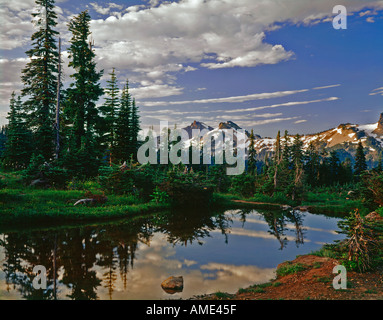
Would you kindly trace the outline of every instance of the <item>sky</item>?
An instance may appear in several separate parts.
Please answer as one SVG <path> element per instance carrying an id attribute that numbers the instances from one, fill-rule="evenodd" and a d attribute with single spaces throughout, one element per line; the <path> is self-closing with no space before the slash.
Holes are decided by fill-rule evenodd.
<path id="1" fill-rule="evenodd" d="M 274 137 L 278 130 L 304 134 L 315 133 L 336 127 L 342 123 L 376 123 L 383 108 L 383 1 L 355 0 L 315 0 L 186 0 L 172 1 L 150 0 L 117 0 L 113 1 L 57 0 L 58 30 L 63 41 L 64 78 L 66 87 L 70 82 L 73 71 L 68 66 L 67 50 L 71 36 L 67 29 L 68 20 L 87 9 L 92 17 L 91 28 L 98 70 L 104 70 L 103 86 L 114 66 L 121 90 L 128 78 L 131 91 L 140 109 L 142 127 L 159 126 L 160 121 L 168 121 L 170 126 L 183 127 L 197 120 L 216 128 L 220 122 L 233 121 L 246 130 L 252 129 L 263 137 Z M 34 27 L 31 21 L 31 13 L 37 10 L 33 0 L 0 0 L 0 17 L 2 24 L 0 31 L 0 126 L 5 124 L 12 90 L 19 94 L 23 86 L 20 80 L 21 70 L 28 61 L 25 52 L 29 48 Z M 344 5 L 347 10 L 347 29 L 334 29 L 334 5 Z"/>

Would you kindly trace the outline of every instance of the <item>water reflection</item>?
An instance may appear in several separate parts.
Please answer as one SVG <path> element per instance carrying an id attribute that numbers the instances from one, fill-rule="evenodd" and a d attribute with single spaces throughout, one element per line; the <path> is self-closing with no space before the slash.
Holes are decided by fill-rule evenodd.
<path id="1" fill-rule="evenodd" d="M 276 263 L 266 256 L 275 253 L 273 247 L 276 239 L 279 251 L 286 249 L 289 242 L 294 241 L 297 248 L 311 239 L 305 239 L 304 216 L 301 212 L 263 212 L 236 210 L 221 213 L 195 212 L 171 212 L 101 225 L 31 230 L 21 230 L 0 234 L 0 262 L 2 266 L 0 273 L 0 298 L 44 299 L 48 300 L 59 299 L 89 300 L 102 299 L 148 299 L 169 298 L 160 293 L 159 284 L 170 275 L 178 276 L 169 272 L 182 272 L 187 274 L 183 298 L 223 288 L 239 288 L 238 280 L 250 284 L 270 280 Z M 35 275 L 32 271 L 35 265 L 44 265 L 47 270 L 47 290 L 33 290 L 32 282 Z M 260 257 L 248 254 L 249 249 L 258 245 L 264 253 Z M 335 235 L 327 231 L 330 241 L 335 240 Z M 334 228 L 337 220 L 333 219 L 328 227 Z M 282 256 L 277 259 L 286 260 L 290 257 Z M 261 230 L 255 229 L 254 224 L 261 226 Z"/>

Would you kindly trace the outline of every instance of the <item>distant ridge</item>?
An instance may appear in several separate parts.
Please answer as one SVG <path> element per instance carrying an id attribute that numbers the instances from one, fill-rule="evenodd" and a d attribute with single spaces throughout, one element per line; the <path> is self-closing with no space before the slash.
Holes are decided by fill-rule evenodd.
<path id="1" fill-rule="evenodd" d="M 348 157 L 352 159 L 354 158 L 358 143 L 361 142 L 365 149 L 367 160 L 371 162 L 377 161 L 381 152 L 383 152 L 383 112 L 378 122 L 373 124 L 362 125 L 354 124 L 341 124 L 336 128 L 331 129 L 314 134 L 302 135 L 301 139 L 303 143 L 303 148 L 307 149 L 310 143 L 314 144 L 319 150 L 326 151 L 338 150 L 341 161 Z M 232 121 L 222 122 L 218 124 L 217 128 L 213 128 L 202 122 L 195 121 L 189 126 L 184 128 L 189 134 L 190 139 L 192 136 L 192 129 L 209 130 L 209 137 L 213 136 L 219 131 L 225 129 L 233 129 L 236 137 L 236 131 L 242 128 Z M 263 159 L 266 155 L 270 155 L 274 152 L 274 148 L 276 140 L 272 138 L 263 138 L 259 135 L 255 135 L 255 146 L 259 159 Z M 291 144 L 294 136 L 289 134 L 288 139 Z M 246 130 L 246 134 L 249 138 L 249 134 Z M 200 142 L 203 144 L 203 138 Z"/>

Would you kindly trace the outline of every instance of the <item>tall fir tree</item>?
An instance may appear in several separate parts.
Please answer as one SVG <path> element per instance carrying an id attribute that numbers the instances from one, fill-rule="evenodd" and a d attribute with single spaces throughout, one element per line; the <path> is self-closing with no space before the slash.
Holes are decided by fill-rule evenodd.
<path id="1" fill-rule="evenodd" d="M 93 140 L 95 133 L 96 124 L 99 123 L 100 118 L 96 103 L 103 93 L 103 89 L 101 88 L 100 81 L 103 71 L 99 72 L 96 71 L 95 54 L 93 50 L 91 41 L 89 39 L 91 34 L 90 29 L 90 24 L 91 18 L 87 11 L 84 11 L 70 21 L 68 25 L 69 29 L 72 33 L 72 37 L 70 41 L 71 45 L 68 49 L 70 62 L 69 67 L 75 68 L 75 73 L 70 76 L 74 79 L 67 91 L 67 104 L 66 109 L 67 115 L 73 120 L 73 130 L 75 145 L 76 149 L 80 148 L 82 139 L 86 137 Z"/>
<path id="2" fill-rule="evenodd" d="M 57 77 L 58 55 L 56 43 L 56 39 L 58 32 L 54 30 L 57 24 L 57 16 L 54 10 L 54 0 L 36 0 L 37 12 L 31 13 L 38 29 L 31 37 L 32 43 L 32 48 L 26 52 L 30 60 L 22 72 L 22 80 L 24 87 L 21 93 L 29 99 L 24 103 L 25 109 L 28 113 L 28 124 L 33 130 L 37 154 L 41 154 L 47 162 L 53 157 L 54 147 L 54 131 L 53 127 L 55 114 L 57 85 Z"/>
<path id="3" fill-rule="evenodd" d="M 341 184 L 349 183 L 352 182 L 353 174 L 352 166 L 352 162 L 350 158 L 348 156 L 342 163 L 340 167 L 340 173 L 339 180 Z"/>
<path id="4" fill-rule="evenodd" d="M 363 146 L 361 142 L 359 142 L 358 145 L 356 152 L 354 169 L 354 173 L 356 176 L 360 176 L 360 174 L 364 172 L 367 168 L 367 166 L 365 154 Z"/>
<path id="5" fill-rule="evenodd" d="M 20 97 L 15 98 L 15 94 L 13 91 L 10 102 L 10 110 L 7 118 L 9 122 L 8 125 L 6 134 L 7 138 L 5 145 L 5 150 L 3 156 L 3 162 L 4 166 L 14 169 L 25 169 L 31 157 L 32 147 L 32 141 L 31 132 L 27 128 L 22 111 L 22 103 Z"/>
<path id="6" fill-rule="evenodd" d="M 132 113 L 131 134 L 130 143 L 131 143 L 133 159 L 137 161 L 137 152 L 139 147 L 138 136 L 138 135 L 140 131 L 140 119 L 138 107 L 137 107 L 135 99 L 133 97 L 132 106 Z"/>
<path id="7" fill-rule="evenodd" d="M 382 152 L 380 152 L 378 162 L 378 164 L 376 168 L 376 171 L 381 173 L 382 171 L 383 173 L 383 163 L 382 156 Z"/>
<path id="8" fill-rule="evenodd" d="M 313 142 L 311 142 L 305 152 L 304 157 L 305 161 L 304 162 L 304 168 L 306 176 L 306 181 L 309 185 L 314 186 L 318 186 L 319 184 L 319 177 L 320 157 L 319 153 L 317 150 Z"/>
<path id="9" fill-rule="evenodd" d="M 248 171 L 250 175 L 256 175 L 257 171 L 257 162 L 256 157 L 257 153 L 255 147 L 255 137 L 253 129 L 252 129 L 248 140 L 249 144 L 248 151 Z"/>
<path id="10" fill-rule="evenodd" d="M 289 168 L 290 166 L 291 153 L 290 138 L 288 135 L 288 131 L 286 129 L 284 135 L 284 136 L 282 144 L 282 157 L 283 165 L 285 168 Z"/>
<path id="11" fill-rule="evenodd" d="M 334 150 L 330 152 L 329 165 L 329 182 L 330 180 L 332 185 L 333 184 L 339 182 L 340 178 L 341 170 L 341 165 L 339 157 L 337 151 Z"/>
<path id="12" fill-rule="evenodd" d="M 0 158 L 1 158 L 3 154 L 5 149 L 6 137 L 6 126 L 2 126 L 0 129 Z"/>
<path id="13" fill-rule="evenodd" d="M 132 129 L 132 98 L 129 92 L 129 81 L 127 80 L 126 84 L 123 89 L 120 102 L 120 108 L 118 114 L 116 125 L 116 139 L 115 154 L 116 160 L 122 162 L 129 161 L 131 157 L 132 151 L 130 140 Z"/>
<path id="14" fill-rule="evenodd" d="M 103 71 L 98 72 L 96 69 L 95 54 L 90 39 L 90 24 L 91 18 L 87 11 L 83 11 L 69 22 L 68 26 L 72 36 L 68 50 L 70 59 L 69 66 L 76 70 L 71 76 L 74 81 L 67 90 L 66 95 L 66 100 L 64 104 L 64 112 L 66 120 L 66 124 L 71 127 L 69 135 L 69 143 L 68 148 L 69 152 L 66 156 L 66 163 L 69 167 L 73 164 L 73 168 L 77 173 L 87 175 L 94 173 L 98 166 L 97 162 L 100 156 L 99 142 L 100 134 L 98 127 L 100 120 L 99 111 L 95 104 L 103 94 L 103 90 L 101 86 L 100 81 Z"/>
<path id="15" fill-rule="evenodd" d="M 113 155 L 115 151 L 116 139 L 116 133 L 117 119 L 118 111 L 120 107 L 119 90 L 116 76 L 115 71 L 115 67 L 110 74 L 110 80 L 107 80 L 107 86 L 104 91 L 106 96 L 105 99 L 105 103 L 100 108 L 101 114 L 103 115 L 104 135 L 106 145 L 108 149 L 110 164 L 112 161 Z"/>
<path id="16" fill-rule="evenodd" d="M 274 192 L 276 192 L 278 187 L 279 187 L 279 175 L 278 177 L 281 162 L 282 160 L 282 152 L 281 145 L 280 132 L 279 130 L 276 139 L 275 146 L 274 165 L 274 179 L 273 177 L 274 183 Z"/>
<path id="17" fill-rule="evenodd" d="M 293 144 L 291 148 L 292 164 L 292 168 L 294 172 L 293 178 L 292 189 L 292 200 L 296 200 L 302 196 L 303 190 L 303 180 L 304 176 L 303 163 L 303 143 L 300 136 L 297 134 L 294 139 Z"/>
<path id="18" fill-rule="evenodd" d="M 301 165 L 303 161 L 303 142 L 299 134 L 297 134 L 294 138 L 293 143 L 291 147 L 291 153 L 292 167 L 295 168 Z"/>

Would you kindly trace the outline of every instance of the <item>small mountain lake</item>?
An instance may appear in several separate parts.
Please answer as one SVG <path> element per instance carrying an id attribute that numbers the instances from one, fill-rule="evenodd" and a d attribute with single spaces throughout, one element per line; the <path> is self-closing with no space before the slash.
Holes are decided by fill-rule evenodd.
<path id="1" fill-rule="evenodd" d="M 297 211 L 287 212 L 264 210 L 229 210 L 222 213 L 184 212 L 164 213 L 104 224 L 92 224 L 81 226 L 74 226 L 21 229 L 0 233 L 0 299 L 140 299 L 144 300 L 161 299 L 186 299 L 196 295 L 207 294 L 219 291 L 233 293 L 240 289 L 256 283 L 264 283 L 275 277 L 275 270 L 278 264 L 287 260 L 293 260 L 297 255 L 306 254 L 318 249 L 325 243 L 344 238 L 336 232 L 339 219 Z M 184 276 L 184 289 L 182 293 L 168 294 L 161 287 L 161 282 L 171 276 Z M 33 278 L 37 275 L 32 272 L 34 265 L 43 265 L 47 271 L 47 290 L 35 290 L 32 284 Z"/>

